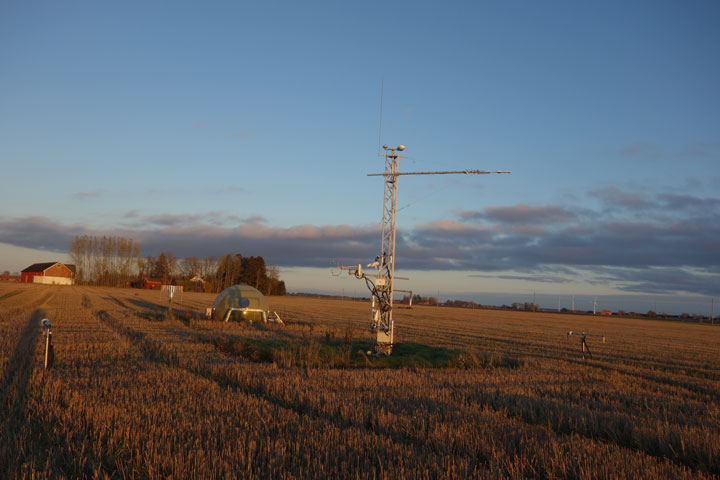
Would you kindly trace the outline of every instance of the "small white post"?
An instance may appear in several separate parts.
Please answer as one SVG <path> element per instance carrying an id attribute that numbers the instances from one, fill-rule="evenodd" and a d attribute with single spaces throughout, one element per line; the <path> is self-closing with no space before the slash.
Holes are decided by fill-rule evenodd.
<path id="1" fill-rule="evenodd" d="M 46 337 L 46 340 L 44 362 L 44 367 L 46 370 L 52 367 L 53 362 L 54 358 L 54 352 L 52 344 L 52 334 L 50 329 L 51 325 L 49 319 L 46 318 L 40 321 Z"/>

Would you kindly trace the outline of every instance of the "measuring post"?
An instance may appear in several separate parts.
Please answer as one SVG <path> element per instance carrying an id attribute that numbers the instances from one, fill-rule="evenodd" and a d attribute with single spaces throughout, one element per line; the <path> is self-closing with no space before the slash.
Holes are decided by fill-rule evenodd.
<path id="1" fill-rule="evenodd" d="M 49 319 L 46 318 L 41 320 L 41 325 L 43 329 L 46 339 L 45 346 L 44 367 L 46 370 L 52 367 L 54 360 L 54 351 L 52 343 L 52 338 L 51 325 Z"/>
<path id="2" fill-rule="evenodd" d="M 566 334 L 568 338 L 573 335 L 580 336 L 581 347 L 581 351 L 583 359 L 587 358 L 586 357 L 586 353 L 592 360 L 592 356 L 589 349 L 586 339 L 586 337 L 601 337 L 604 344 L 606 341 L 605 335 L 587 333 L 585 332 L 576 332 L 570 331 Z"/>
<path id="3" fill-rule="evenodd" d="M 395 268 L 396 230 L 398 177 L 405 175 L 441 175 L 454 174 L 477 175 L 511 173 L 507 171 L 458 170 L 448 171 L 399 172 L 399 158 L 403 157 L 397 153 L 404 151 L 406 147 L 402 144 L 395 147 L 383 145 L 384 152 L 378 155 L 384 157 L 385 167 L 384 173 L 368 174 L 368 176 L 384 176 L 383 207 L 381 225 L 381 251 L 374 261 L 366 266 L 378 270 L 377 274 L 371 275 L 362 272 L 362 265 L 348 267 L 338 266 L 359 279 L 365 279 L 368 287 L 371 292 L 371 330 L 376 336 L 375 354 L 390 355 L 394 341 L 394 326 L 392 317 L 394 285 L 394 280 L 401 278 L 394 276 Z M 369 277 L 375 278 L 374 282 Z"/>

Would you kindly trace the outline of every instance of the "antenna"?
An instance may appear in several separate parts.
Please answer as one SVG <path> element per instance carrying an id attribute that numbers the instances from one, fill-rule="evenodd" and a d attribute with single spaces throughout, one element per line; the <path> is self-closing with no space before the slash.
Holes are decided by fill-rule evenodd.
<path id="1" fill-rule="evenodd" d="M 606 340 L 605 336 L 600 334 L 595 334 L 583 332 L 576 332 L 570 331 L 566 333 L 568 340 L 572 335 L 580 336 L 581 346 L 581 351 L 584 360 L 586 352 L 592 360 L 592 356 L 590 352 L 586 341 L 586 337 L 601 337 L 604 344 Z"/>
<path id="2" fill-rule="evenodd" d="M 363 272 L 361 264 L 349 267 L 338 265 L 339 270 L 347 270 L 349 274 L 359 279 L 364 279 L 371 293 L 371 331 L 376 334 L 375 354 L 391 355 L 394 339 L 394 325 L 392 317 L 394 286 L 394 281 L 402 278 L 395 276 L 396 230 L 398 177 L 402 175 L 434 175 L 455 174 L 478 175 L 483 174 L 512 173 L 508 171 L 497 171 L 467 170 L 424 172 L 399 172 L 399 158 L 403 157 L 397 153 L 407 149 L 402 143 L 396 147 L 391 147 L 383 144 L 384 153 L 378 154 L 385 159 L 385 173 L 368 174 L 368 176 L 384 176 L 383 207 L 381 225 L 381 247 L 380 254 L 366 267 L 378 270 L 377 274 L 371 275 Z"/>
<path id="3" fill-rule="evenodd" d="M 596 296 L 593 301 L 593 315 L 596 315 L 597 303 L 597 296 Z"/>
<path id="4" fill-rule="evenodd" d="M 382 121 L 383 115 L 383 108 L 384 86 L 384 77 L 381 77 L 381 81 L 380 102 L 379 123 L 378 134 L 378 154 L 380 154 L 381 144 Z"/>

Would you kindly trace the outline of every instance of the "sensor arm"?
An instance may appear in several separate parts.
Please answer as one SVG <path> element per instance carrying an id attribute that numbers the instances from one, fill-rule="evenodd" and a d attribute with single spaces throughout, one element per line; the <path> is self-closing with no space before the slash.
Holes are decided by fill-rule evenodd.
<path id="1" fill-rule="evenodd" d="M 438 171 L 416 172 L 404 172 L 390 173 L 392 172 L 383 173 L 367 174 L 367 176 L 389 176 L 412 175 L 429 175 L 452 174 L 476 174 L 481 175 L 488 174 L 492 174 L 513 173 L 510 171 L 493 171 L 471 170 L 461 170 L 459 171 Z"/>

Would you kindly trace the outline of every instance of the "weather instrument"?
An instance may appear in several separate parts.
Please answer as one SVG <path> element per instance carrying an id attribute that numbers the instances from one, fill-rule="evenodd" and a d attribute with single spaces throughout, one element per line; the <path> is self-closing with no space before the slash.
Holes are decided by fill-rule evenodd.
<path id="1" fill-rule="evenodd" d="M 477 175 L 511 173 L 510 171 L 458 170 L 452 171 L 399 172 L 399 158 L 403 157 L 396 152 L 403 152 L 406 148 L 403 144 L 396 147 L 383 146 L 384 153 L 378 154 L 385 159 L 385 173 L 368 174 L 368 176 L 383 176 L 384 180 L 383 210 L 381 224 L 381 247 L 380 254 L 366 268 L 374 269 L 378 272 L 371 275 L 363 271 L 361 263 L 355 266 L 347 266 L 337 265 L 342 270 L 347 270 L 349 274 L 359 279 L 364 279 L 371 293 L 371 330 L 376 336 L 375 354 L 390 355 L 394 341 L 394 328 L 392 316 L 393 304 L 394 281 L 402 278 L 395 275 L 396 228 L 398 177 L 406 175 L 439 175 L 454 174 Z"/>
<path id="2" fill-rule="evenodd" d="M 602 338 L 602 342 L 605 343 L 606 339 L 604 335 L 599 334 L 595 334 L 583 332 L 578 332 L 569 331 L 567 334 L 568 340 L 572 335 L 580 336 L 581 348 L 583 358 L 584 360 L 587 354 L 592 360 L 592 356 L 589 349 L 587 344 L 586 337 L 598 337 Z"/>
<path id="3" fill-rule="evenodd" d="M 52 367 L 54 360 L 54 351 L 52 343 L 52 339 L 51 324 L 49 319 L 45 318 L 41 320 L 41 324 L 44 333 L 46 337 L 45 348 L 44 367 L 46 370 Z"/>

